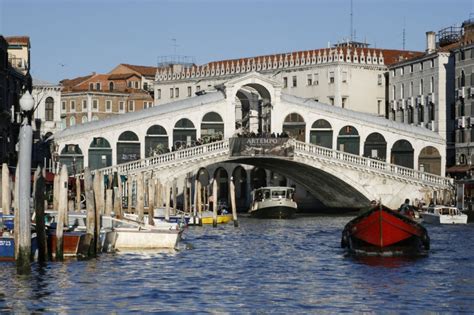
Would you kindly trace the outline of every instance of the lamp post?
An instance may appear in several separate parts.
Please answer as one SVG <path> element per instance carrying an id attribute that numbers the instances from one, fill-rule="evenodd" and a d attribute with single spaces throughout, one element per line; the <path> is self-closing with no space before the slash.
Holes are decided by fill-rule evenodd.
<path id="1" fill-rule="evenodd" d="M 20 106 L 24 116 L 20 129 L 19 140 L 19 157 L 18 161 L 19 173 L 19 211 L 18 220 L 19 226 L 14 228 L 18 230 L 18 239 L 19 247 L 17 260 L 17 268 L 23 270 L 29 270 L 30 266 L 31 244 L 30 210 L 31 178 L 31 165 L 32 143 L 32 128 L 29 122 L 29 113 L 33 108 L 34 104 L 34 100 L 29 91 L 26 91 L 20 99 Z"/>

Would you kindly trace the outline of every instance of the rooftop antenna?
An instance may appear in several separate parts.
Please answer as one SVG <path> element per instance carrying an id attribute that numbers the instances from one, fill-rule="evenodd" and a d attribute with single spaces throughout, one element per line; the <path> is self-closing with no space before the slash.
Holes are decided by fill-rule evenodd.
<path id="1" fill-rule="evenodd" d="M 351 0 L 350 3 L 350 40 L 352 43 L 353 39 L 353 0 Z"/>
<path id="2" fill-rule="evenodd" d="M 405 16 L 403 20 L 403 25 L 402 40 L 402 49 L 405 50 L 406 35 L 405 26 Z"/>
<path id="3" fill-rule="evenodd" d="M 172 45 L 174 50 L 174 54 L 176 57 L 177 51 L 177 47 L 180 45 L 177 45 L 177 39 L 175 38 L 170 39 L 174 42 L 173 43 Z"/>

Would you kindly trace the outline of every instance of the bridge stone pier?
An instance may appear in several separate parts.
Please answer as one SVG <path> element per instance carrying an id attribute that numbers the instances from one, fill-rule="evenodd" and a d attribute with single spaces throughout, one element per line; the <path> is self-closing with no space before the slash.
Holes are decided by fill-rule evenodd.
<path id="1" fill-rule="evenodd" d="M 223 163 L 231 163 L 249 165 L 273 171 L 290 179 L 302 187 L 328 208 L 359 208 L 367 206 L 370 200 L 379 199 L 389 207 L 398 207 L 405 198 L 427 200 L 435 195 L 443 196 L 452 190 L 452 180 L 441 176 L 445 173 L 446 150 L 444 141 L 439 135 L 424 128 L 398 123 L 384 118 L 334 107 L 313 101 L 282 94 L 280 84 L 256 73 L 253 73 L 231 80 L 216 90 L 202 95 L 99 121 L 73 126 L 54 135 L 60 161 L 79 171 L 83 165 L 105 174 L 116 172 L 123 175 L 134 175 L 141 171 L 164 182 L 196 175 L 200 169 Z M 262 153 L 259 146 L 252 148 L 252 143 L 260 141 L 276 141 L 273 147 L 284 148 L 286 153 L 269 151 Z M 236 138 L 242 143 L 241 152 L 235 149 Z M 246 132 L 245 138 L 236 136 Z"/>

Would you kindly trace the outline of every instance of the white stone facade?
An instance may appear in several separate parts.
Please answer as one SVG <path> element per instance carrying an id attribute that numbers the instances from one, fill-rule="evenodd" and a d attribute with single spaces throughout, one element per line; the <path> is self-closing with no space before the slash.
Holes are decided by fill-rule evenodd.
<path id="1" fill-rule="evenodd" d="M 62 129 L 61 116 L 61 86 L 46 82 L 33 79 L 33 86 L 32 95 L 35 102 L 35 108 L 33 118 L 41 121 L 41 136 L 50 133 L 54 134 L 54 133 Z"/>

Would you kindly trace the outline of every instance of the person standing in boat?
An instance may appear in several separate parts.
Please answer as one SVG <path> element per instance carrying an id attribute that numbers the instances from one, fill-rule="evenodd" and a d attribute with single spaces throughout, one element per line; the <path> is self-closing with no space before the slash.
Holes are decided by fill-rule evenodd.
<path id="1" fill-rule="evenodd" d="M 408 215 L 409 214 L 410 206 L 410 200 L 407 198 L 403 204 L 402 203 L 399 209 L 399 212 L 404 215 Z"/>

